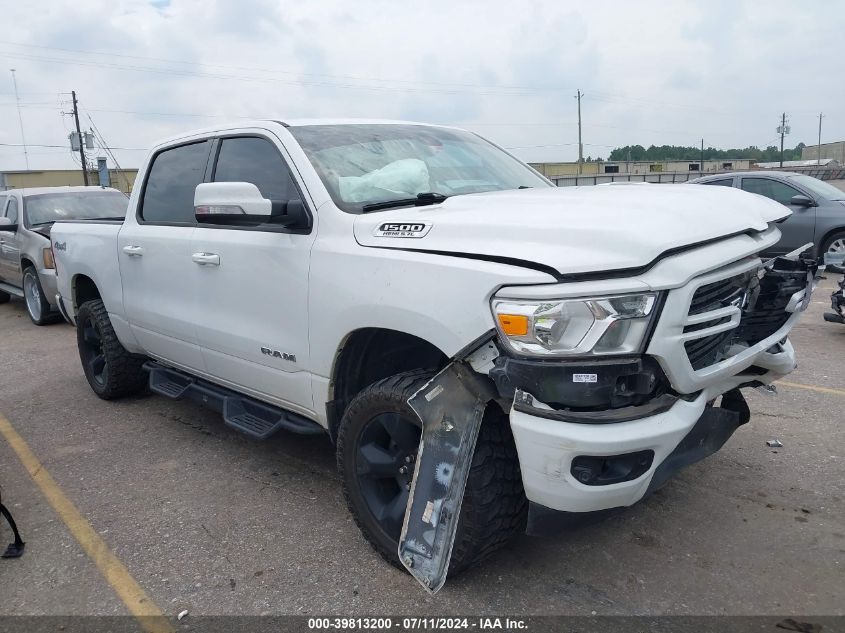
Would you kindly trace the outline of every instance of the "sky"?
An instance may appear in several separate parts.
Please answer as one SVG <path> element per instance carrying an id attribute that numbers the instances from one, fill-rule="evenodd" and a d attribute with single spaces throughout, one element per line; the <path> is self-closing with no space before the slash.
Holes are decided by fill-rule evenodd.
<path id="1" fill-rule="evenodd" d="M 121 167 L 138 167 L 150 147 L 161 138 L 225 121 L 254 118 L 355 117 L 401 119 L 456 125 L 483 134 L 528 162 L 576 160 L 578 139 L 576 90 L 581 90 L 584 157 L 607 157 L 613 146 L 674 144 L 723 148 L 775 145 L 781 114 L 786 111 L 791 129 L 784 145 L 816 144 L 820 111 L 824 113 L 822 142 L 845 140 L 845 83 L 841 69 L 845 2 L 727 1 L 597 2 L 486 0 L 357 0 L 281 1 L 265 0 L 0 0 L 4 28 L 0 37 L 0 171 L 26 168 L 11 71 L 14 67 L 31 169 L 74 168 L 79 159 L 69 151 L 67 137 L 73 126 L 70 91 L 78 92 L 81 128 L 98 130 L 96 156 L 110 150 Z"/>

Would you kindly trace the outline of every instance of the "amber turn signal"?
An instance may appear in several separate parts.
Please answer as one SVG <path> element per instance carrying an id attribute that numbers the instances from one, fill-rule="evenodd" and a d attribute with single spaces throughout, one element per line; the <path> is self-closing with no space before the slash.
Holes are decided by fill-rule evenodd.
<path id="1" fill-rule="evenodd" d="M 499 314 L 498 318 L 501 330 L 505 335 L 512 336 L 525 336 L 528 332 L 528 317 L 524 315 Z"/>

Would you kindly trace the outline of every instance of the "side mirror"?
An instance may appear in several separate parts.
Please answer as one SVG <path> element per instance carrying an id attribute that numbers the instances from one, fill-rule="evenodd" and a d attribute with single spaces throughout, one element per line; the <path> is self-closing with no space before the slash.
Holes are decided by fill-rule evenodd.
<path id="1" fill-rule="evenodd" d="M 271 218 L 273 206 L 270 200 L 263 198 L 257 186 L 251 183 L 243 182 L 217 182 L 213 183 L 202 183 L 196 186 L 194 200 L 195 216 L 198 222 L 205 223 L 216 223 L 265 222 Z"/>
<path id="2" fill-rule="evenodd" d="M 196 188 L 194 197 L 195 217 L 199 223 L 250 226 L 261 224 L 271 224 L 281 226 L 306 226 L 307 216 L 304 205 L 301 200 L 279 201 L 264 198 L 255 184 L 244 182 L 216 182 L 199 184 Z"/>
<path id="3" fill-rule="evenodd" d="M 5 217 L 0 217 L 0 231 L 15 232 L 19 226 L 17 224 L 12 222 L 9 218 Z"/>
<path id="4" fill-rule="evenodd" d="M 796 206 L 807 207 L 815 206 L 815 202 L 807 196 L 803 195 L 794 195 L 790 200 L 790 205 Z"/>

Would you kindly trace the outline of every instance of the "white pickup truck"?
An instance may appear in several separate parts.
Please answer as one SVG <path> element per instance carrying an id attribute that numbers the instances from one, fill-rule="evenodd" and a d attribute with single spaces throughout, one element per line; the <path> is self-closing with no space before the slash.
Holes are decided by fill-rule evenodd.
<path id="1" fill-rule="evenodd" d="M 740 388 L 765 388 L 795 368 L 795 354 L 787 336 L 809 301 L 816 265 L 797 254 L 765 262 L 756 255 L 779 240 L 777 223 L 791 212 L 776 202 L 731 188 L 654 185 L 559 189 L 499 147 L 471 133 L 453 128 L 393 121 L 258 121 L 185 134 L 156 145 L 140 170 L 125 221 L 58 222 L 52 230 L 60 310 L 76 326 L 82 367 L 93 390 L 107 400 L 145 389 L 174 398 L 191 398 L 221 411 L 226 424 L 259 439 L 277 431 L 327 433 L 334 443 L 348 505 L 364 535 L 388 561 L 405 566 L 430 592 L 441 588 L 448 571 L 457 571 L 488 555 L 520 531 L 545 532 L 588 513 L 631 506 L 683 467 L 716 451 L 750 416 Z"/>

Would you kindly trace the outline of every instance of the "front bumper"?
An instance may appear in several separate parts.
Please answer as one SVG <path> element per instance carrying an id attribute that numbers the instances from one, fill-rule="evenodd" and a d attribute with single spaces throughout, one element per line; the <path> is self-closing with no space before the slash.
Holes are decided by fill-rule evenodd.
<path id="1" fill-rule="evenodd" d="M 748 421 L 750 414 L 744 400 L 737 390 L 725 395 L 719 407 L 707 406 L 691 427 L 687 427 L 690 416 L 699 408 L 699 403 L 688 403 L 662 431 L 656 427 L 660 420 L 652 418 L 640 427 L 659 448 L 660 453 L 683 432 L 683 437 L 671 451 L 658 464 L 654 463 L 650 473 L 644 474 L 640 481 L 631 483 L 627 488 L 619 487 L 600 502 L 608 506 L 586 511 L 561 510 L 552 508 L 537 501 L 529 501 L 527 532 L 534 535 L 551 535 L 569 527 L 578 526 L 619 510 L 660 487 L 680 470 L 718 451 L 731 436 L 737 428 Z M 673 417 L 670 411 L 664 420 Z M 632 445 L 643 444 L 633 440 Z"/>
<path id="2" fill-rule="evenodd" d="M 71 317 L 65 306 L 64 301 L 60 293 L 55 293 L 55 304 L 59 312 L 66 322 L 72 325 L 76 325 L 74 321 Z"/>
<path id="3" fill-rule="evenodd" d="M 640 500 L 653 485 L 692 461 L 671 458 L 689 438 L 699 438 L 695 461 L 718 449 L 738 425 L 726 418 L 711 429 L 714 416 L 739 395 L 740 387 L 767 385 L 792 371 L 796 364 L 794 350 L 787 336 L 810 301 L 817 266 L 813 260 L 778 258 L 762 266 L 760 260 L 752 257 L 703 273 L 668 292 L 643 359 L 581 360 L 592 365 L 592 369 L 545 361 L 519 362 L 499 357 L 490 373 L 502 399 L 513 398 L 510 421 L 520 461 L 525 492 L 530 502 L 552 510 L 582 513 L 629 506 Z M 710 406 L 720 396 L 724 396 L 719 408 Z M 586 384 L 575 376 L 590 376 Z M 702 436 L 700 424 L 710 430 Z"/>
<path id="4" fill-rule="evenodd" d="M 707 371 L 697 372 L 690 369 L 683 373 L 682 384 L 692 383 L 696 389 L 689 395 L 676 395 L 672 406 L 656 406 L 660 398 L 644 405 L 603 411 L 610 419 L 597 419 L 594 412 L 559 411 L 534 398 L 526 399 L 524 391 L 519 389 L 509 416 L 521 466 L 524 489 L 537 524 L 545 522 L 550 511 L 573 513 L 593 512 L 633 505 L 651 489 L 685 466 L 718 450 L 740 423 L 722 416 L 722 407 L 707 406 L 722 394 L 737 393 L 740 387 L 767 385 L 792 371 L 796 364 L 794 348 L 786 337 L 797 317 L 797 312 L 778 330 L 755 345 L 739 350 Z M 647 468 L 632 472 L 635 476 L 623 481 L 601 485 L 580 482 L 578 464 L 596 457 L 603 458 L 641 454 L 648 456 Z M 698 438 L 694 459 L 675 459 L 676 451 L 681 451 L 687 438 Z M 673 360 L 680 362 L 661 363 L 669 377 L 678 378 L 677 366 L 689 366 L 685 356 L 676 354 Z M 685 393 L 672 381 L 675 394 Z M 710 429 L 702 435 L 701 428 Z"/>
<path id="5" fill-rule="evenodd" d="M 55 297 L 57 293 L 57 278 L 54 269 L 38 269 L 37 271 L 43 294 L 48 303 L 49 303 L 52 310 L 56 310 L 57 308 Z"/>

